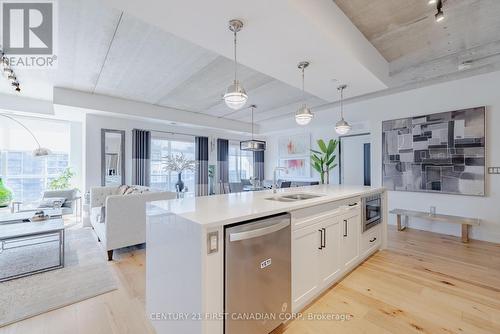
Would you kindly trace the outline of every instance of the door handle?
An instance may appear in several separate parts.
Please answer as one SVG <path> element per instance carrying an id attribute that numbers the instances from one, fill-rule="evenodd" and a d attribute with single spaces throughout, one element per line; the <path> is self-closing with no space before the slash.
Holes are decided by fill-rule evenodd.
<path id="1" fill-rule="evenodd" d="M 324 249 L 323 248 L 323 229 L 319 229 L 318 231 L 320 232 L 320 247 L 317 248 L 320 250 Z"/>
<path id="2" fill-rule="evenodd" d="M 322 228 L 323 232 L 323 248 L 327 247 L 326 246 L 326 228 Z"/>
<path id="3" fill-rule="evenodd" d="M 348 228 L 347 221 L 348 220 L 344 219 L 344 235 L 342 236 L 347 237 L 348 235 Z"/>
<path id="4" fill-rule="evenodd" d="M 375 237 L 372 239 L 368 241 L 371 243 L 377 240 L 377 238 Z"/>

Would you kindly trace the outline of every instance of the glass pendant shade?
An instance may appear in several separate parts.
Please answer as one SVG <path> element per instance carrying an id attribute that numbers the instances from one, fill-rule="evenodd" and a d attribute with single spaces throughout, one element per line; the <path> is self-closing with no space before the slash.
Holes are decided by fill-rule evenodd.
<path id="1" fill-rule="evenodd" d="M 339 135 L 344 135 L 348 133 L 351 129 L 352 128 L 350 124 L 348 123 L 343 119 L 342 119 L 336 123 L 335 130 Z"/>
<path id="2" fill-rule="evenodd" d="M 234 110 L 238 110 L 242 108 L 246 104 L 248 97 L 244 89 L 236 79 L 227 89 L 223 97 L 225 102 L 228 107 Z"/>
<path id="3" fill-rule="evenodd" d="M 306 125 L 310 123 L 314 116 L 310 110 L 306 105 L 304 105 L 296 112 L 295 117 L 296 123 L 299 125 Z"/>
<path id="4" fill-rule="evenodd" d="M 47 156 L 51 154 L 51 151 L 49 149 L 41 147 L 37 148 L 32 151 L 32 155 L 35 157 L 40 157 Z"/>

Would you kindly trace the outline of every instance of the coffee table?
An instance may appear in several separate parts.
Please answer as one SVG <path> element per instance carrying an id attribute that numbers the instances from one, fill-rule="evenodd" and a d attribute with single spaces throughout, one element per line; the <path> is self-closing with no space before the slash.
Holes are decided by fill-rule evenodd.
<path id="1" fill-rule="evenodd" d="M 13 213 L 7 212 L 0 212 L 0 225 L 3 224 L 17 223 L 19 222 L 28 221 L 34 216 L 35 212 L 39 211 L 41 210 L 28 210 L 24 211 L 21 211 Z M 62 218 L 62 210 L 57 208 L 56 209 L 52 209 L 44 209 L 42 210 L 45 214 L 49 216 L 50 219 L 58 218 Z"/>
<path id="2" fill-rule="evenodd" d="M 0 262 L 3 256 L 5 256 L 9 250 L 13 249 L 33 246 L 51 243 L 58 243 L 59 251 L 59 259 L 58 264 L 33 270 L 21 272 L 4 277 L 0 276 L 0 282 L 31 275 L 38 273 L 65 267 L 64 266 L 64 221 L 61 219 L 51 219 L 40 222 L 24 222 L 4 224 L 0 225 Z"/>

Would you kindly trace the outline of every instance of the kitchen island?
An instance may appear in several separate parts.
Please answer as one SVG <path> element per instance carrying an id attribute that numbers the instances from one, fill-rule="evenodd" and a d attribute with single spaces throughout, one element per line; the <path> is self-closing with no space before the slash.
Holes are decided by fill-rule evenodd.
<path id="1" fill-rule="evenodd" d="M 275 194 L 270 191 L 250 192 L 153 202 L 148 204 L 147 212 L 146 289 L 146 305 L 147 313 L 157 333 L 222 334 L 224 330 L 224 322 L 234 315 L 227 312 L 225 303 L 226 265 L 225 241 L 229 242 L 226 232 L 228 228 L 244 223 L 276 217 L 289 220 L 288 230 L 290 247 L 289 260 L 291 265 L 289 285 L 283 281 L 282 289 L 289 290 L 291 306 L 283 302 L 282 311 L 287 313 L 300 311 L 327 289 L 376 251 L 386 247 L 387 223 L 386 196 L 383 188 L 356 186 L 321 185 L 305 187 L 281 189 Z M 380 194 L 381 222 L 363 232 L 363 198 Z M 271 270 L 280 264 L 269 257 L 257 263 L 262 270 Z M 246 291 L 246 299 L 253 291 Z"/>

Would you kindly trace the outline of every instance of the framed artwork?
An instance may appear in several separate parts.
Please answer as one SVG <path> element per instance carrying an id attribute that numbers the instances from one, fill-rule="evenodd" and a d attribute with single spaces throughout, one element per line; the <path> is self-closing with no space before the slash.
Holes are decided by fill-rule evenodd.
<path id="1" fill-rule="evenodd" d="M 454 111 L 386 121 L 382 122 L 382 171 L 383 185 L 390 190 L 426 192 L 484 196 L 485 192 L 485 106 Z"/>
<path id="2" fill-rule="evenodd" d="M 285 172 L 280 172 L 280 177 L 287 179 L 300 178 L 305 178 L 310 177 L 310 157 L 301 157 L 299 158 L 290 158 L 280 159 L 280 163 L 279 166 L 286 167 L 288 170 L 288 174 L 284 173 Z"/>
<path id="3" fill-rule="evenodd" d="M 286 157 L 297 156 L 308 156 L 310 153 L 310 149 L 311 145 L 310 140 L 310 134 L 298 134 L 296 135 L 292 135 L 288 136 L 280 137 L 278 141 L 278 152 L 280 158 Z"/>

